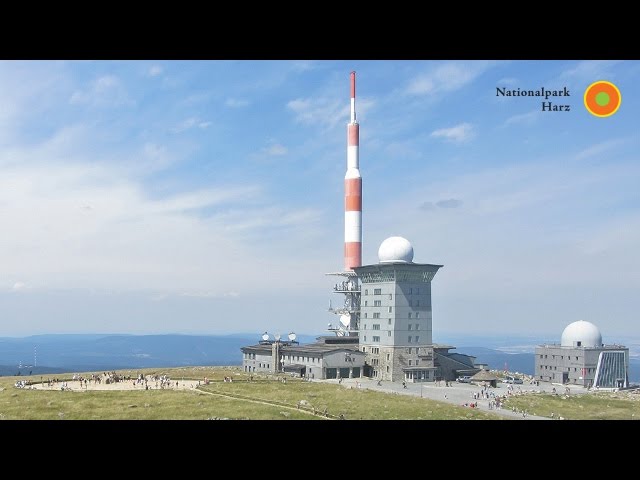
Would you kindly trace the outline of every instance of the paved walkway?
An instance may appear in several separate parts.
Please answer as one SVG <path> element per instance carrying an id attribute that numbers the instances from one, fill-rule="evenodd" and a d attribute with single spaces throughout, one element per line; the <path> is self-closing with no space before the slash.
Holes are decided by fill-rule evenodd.
<path id="1" fill-rule="evenodd" d="M 415 383 L 407 383 L 405 388 L 398 382 L 382 381 L 379 387 L 377 381 L 367 378 L 359 378 L 355 379 L 343 379 L 342 386 L 348 388 L 358 388 L 359 383 L 361 388 L 390 393 L 419 396 L 462 406 L 466 403 L 477 402 L 473 398 L 473 394 L 480 392 L 481 387 L 475 384 L 451 382 L 447 388 L 443 381 L 437 386 L 435 382 Z M 489 409 L 489 400 L 482 399 L 477 400 L 480 410 L 513 419 L 540 420 L 550 420 L 549 417 L 531 415 L 527 413 L 525 417 L 519 412 L 514 412 L 510 409 Z M 564 393 L 564 387 L 554 385 L 547 383 L 541 383 L 539 387 L 532 384 L 514 385 L 514 392 L 551 392 L 554 386 L 559 393 Z M 497 388 L 490 388 L 489 391 L 501 396 L 507 394 L 507 385 L 499 382 Z M 576 386 L 571 386 L 571 395 L 587 393 L 587 389 Z M 318 380 L 322 382 L 338 384 L 338 380 Z"/>

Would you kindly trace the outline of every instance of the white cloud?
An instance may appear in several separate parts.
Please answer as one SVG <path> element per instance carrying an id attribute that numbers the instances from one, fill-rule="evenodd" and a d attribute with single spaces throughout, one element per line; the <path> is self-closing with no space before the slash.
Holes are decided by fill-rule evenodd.
<path id="1" fill-rule="evenodd" d="M 492 65 L 492 62 L 480 61 L 472 61 L 464 63 L 456 62 L 451 62 L 438 65 L 427 72 L 419 75 L 412 80 L 406 88 L 405 93 L 412 95 L 434 95 L 440 93 L 445 93 L 457 90 L 472 82 Z"/>
<path id="2" fill-rule="evenodd" d="M 512 77 L 505 77 L 498 80 L 497 85 L 500 86 L 513 86 L 517 85 L 519 81 L 516 78 Z"/>
<path id="3" fill-rule="evenodd" d="M 611 69 L 614 66 L 620 63 L 620 61 L 614 60 L 587 60 L 577 62 L 573 67 L 562 72 L 560 76 L 561 79 L 570 79 L 574 78 L 580 81 L 592 83 L 598 80 L 603 80 L 610 75 Z"/>
<path id="4" fill-rule="evenodd" d="M 265 153 L 270 156 L 279 156 L 284 155 L 288 153 L 288 148 L 278 143 L 273 143 L 263 149 L 264 153 Z"/>
<path id="5" fill-rule="evenodd" d="M 463 123 L 452 127 L 439 129 L 432 132 L 430 136 L 437 138 L 442 138 L 447 141 L 455 142 L 456 143 L 460 143 L 468 141 L 475 136 L 474 130 L 472 125 L 468 123 Z"/>
<path id="6" fill-rule="evenodd" d="M 318 68 L 318 66 L 317 62 L 311 61 L 294 61 L 292 64 L 292 68 L 294 71 L 301 72 L 309 71 Z"/>
<path id="7" fill-rule="evenodd" d="M 350 104 L 343 100 L 333 99 L 326 97 L 321 97 L 315 98 L 311 98 L 290 100 L 287 104 L 287 108 L 294 112 L 296 121 L 303 124 L 314 125 L 326 128 L 332 128 L 341 123 L 347 124 L 350 114 Z M 375 103 L 373 100 L 365 98 L 358 98 L 356 105 L 357 114 L 359 119 L 366 117 L 367 111 L 372 108 Z"/>
<path id="8" fill-rule="evenodd" d="M 88 88 L 84 90 L 79 90 L 73 93 L 70 99 L 70 104 L 83 105 L 87 105 L 93 107 L 114 107 L 126 105 L 133 105 L 134 103 L 129 97 L 124 86 L 119 78 L 114 75 L 105 75 L 94 80 Z"/>
<path id="9" fill-rule="evenodd" d="M 152 77 L 159 76 L 163 71 L 163 67 L 159 65 L 154 65 L 150 67 L 148 71 L 148 75 Z"/>
<path id="10" fill-rule="evenodd" d="M 251 103 L 246 99 L 245 99 L 228 98 L 225 102 L 225 106 L 232 108 L 240 108 L 248 106 Z"/>
<path id="11" fill-rule="evenodd" d="M 575 158 L 579 160 L 599 155 L 605 152 L 608 152 L 617 148 L 627 142 L 627 139 L 619 138 L 598 143 L 587 148 L 576 154 Z"/>
<path id="12" fill-rule="evenodd" d="M 23 291 L 29 288 L 24 282 L 18 281 L 19 282 L 15 282 L 12 288 L 13 291 Z"/>
<path id="13" fill-rule="evenodd" d="M 14 286 L 11 290 L 20 291 L 26 287 L 24 282 L 17 282 L 14 277 L 30 278 L 29 285 L 39 290 L 55 288 L 87 289 L 158 290 L 162 293 L 180 291 L 201 293 L 200 287 L 207 284 L 207 290 L 231 297 L 246 285 L 247 266 L 269 272 L 276 283 L 298 275 L 298 261 L 290 253 L 300 246 L 301 239 L 321 242 L 316 226 L 322 212 L 302 206 L 282 207 L 270 200 L 258 186 L 249 184 L 225 185 L 152 198 L 134 176 L 123 177 L 119 169 L 108 165 L 41 163 L 30 165 L 18 164 L 4 168 L 0 181 L 0 216 L 3 222 L 3 233 L 0 237 L 0 283 Z M 148 149 L 155 150 L 160 147 L 149 144 Z"/>
<path id="14" fill-rule="evenodd" d="M 176 126 L 171 130 L 174 133 L 181 133 L 188 130 L 195 128 L 203 129 L 208 128 L 212 123 L 208 121 L 203 121 L 196 117 L 191 117 L 186 119 Z"/>
<path id="15" fill-rule="evenodd" d="M 503 126 L 508 126 L 521 124 L 526 125 L 531 125 L 536 122 L 539 117 L 541 110 L 539 109 L 535 109 L 530 112 L 519 114 L 514 115 L 510 117 L 504 122 Z"/>

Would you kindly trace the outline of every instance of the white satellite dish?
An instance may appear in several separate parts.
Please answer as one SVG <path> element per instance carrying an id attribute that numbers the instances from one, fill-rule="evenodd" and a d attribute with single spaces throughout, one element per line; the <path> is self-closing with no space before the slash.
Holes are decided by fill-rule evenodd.
<path id="1" fill-rule="evenodd" d="M 293 342 L 294 341 L 295 341 L 297 337 L 295 333 L 294 332 L 290 332 L 288 336 L 289 340 Z"/>
<path id="2" fill-rule="evenodd" d="M 340 322 L 344 327 L 348 327 L 350 324 L 351 318 L 350 314 L 344 314 L 340 316 Z"/>
<path id="3" fill-rule="evenodd" d="M 267 332 L 266 332 L 262 335 L 262 339 L 263 341 L 267 341 L 269 338 L 269 336 Z"/>

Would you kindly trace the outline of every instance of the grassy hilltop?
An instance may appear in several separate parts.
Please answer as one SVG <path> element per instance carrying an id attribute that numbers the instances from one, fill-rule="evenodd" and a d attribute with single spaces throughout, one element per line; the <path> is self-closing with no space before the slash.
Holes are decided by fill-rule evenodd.
<path id="1" fill-rule="evenodd" d="M 243 419 L 251 420 L 288 419 L 377 419 L 495 419 L 499 417 L 483 412 L 427 399 L 369 391 L 365 389 L 348 389 L 338 385 L 312 382 L 286 377 L 286 383 L 280 381 L 278 376 L 253 374 L 253 380 L 238 367 L 190 367 L 182 368 L 122 370 L 116 373 L 135 376 L 139 373 L 167 375 L 175 381 L 200 380 L 202 384 L 195 389 L 183 390 L 162 389 L 114 391 L 76 391 L 19 389 L 14 387 L 15 381 L 30 378 L 32 382 L 40 382 L 40 376 L 0 378 L 0 419 L 39 419 L 108 420 L 112 419 L 169 420 Z M 55 375 L 60 380 L 71 380 L 73 374 Z M 224 382 L 225 375 L 233 377 L 234 382 Z M 203 385 L 205 376 L 210 380 L 209 385 Z"/>
<path id="2" fill-rule="evenodd" d="M 448 420 L 503 419 L 490 411 L 477 410 L 419 397 L 349 388 L 334 384 L 303 381 L 289 377 L 263 374 L 246 374 L 238 367 L 219 367 L 155 368 L 116 371 L 122 375 L 136 377 L 139 373 L 148 374 L 167 375 L 173 380 L 188 386 L 184 389 L 166 389 L 137 387 L 131 390 L 94 390 L 80 391 L 76 382 L 71 382 L 73 374 L 57 374 L 41 377 L 45 382 L 49 378 L 68 381 L 73 391 L 62 391 L 58 385 L 47 390 L 14 387 L 16 381 L 25 379 L 39 384 L 41 376 L 0 377 L 0 419 L 19 420 L 196 420 L 219 419 L 262 420 L 304 419 L 389 420 Z M 574 395 L 528 394 L 509 398 L 505 406 L 549 417 L 553 414 L 568 419 L 640 419 L 640 395 L 631 392 Z M 187 382 L 200 380 L 200 384 L 190 388 Z M 234 382 L 225 382 L 223 377 L 232 377 Z M 211 381 L 208 385 L 203 385 L 205 376 Z"/>

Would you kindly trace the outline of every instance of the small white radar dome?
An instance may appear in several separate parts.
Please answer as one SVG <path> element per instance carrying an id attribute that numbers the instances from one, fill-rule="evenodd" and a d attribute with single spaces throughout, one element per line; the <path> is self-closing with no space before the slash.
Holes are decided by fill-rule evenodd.
<path id="1" fill-rule="evenodd" d="M 414 253 L 411 243 L 405 238 L 397 236 L 386 238 L 380 245 L 378 252 L 379 262 L 382 263 L 400 262 L 407 263 L 411 263 L 413 259 Z"/>

